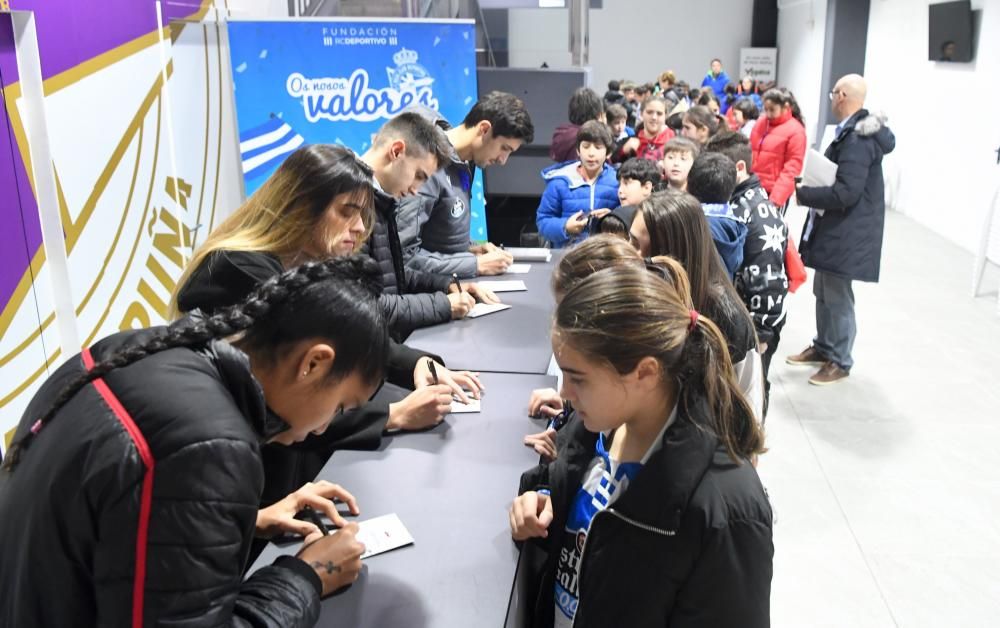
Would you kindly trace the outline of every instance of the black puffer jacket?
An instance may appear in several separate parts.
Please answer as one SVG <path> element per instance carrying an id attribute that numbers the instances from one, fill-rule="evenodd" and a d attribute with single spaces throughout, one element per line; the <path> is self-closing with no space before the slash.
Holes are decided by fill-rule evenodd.
<path id="1" fill-rule="evenodd" d="M 246 355 L 219 340 L 200 350 L 180 348 L 160 352 L 108 374 L 101 383 L 84 386 L 41 431 L 13 472 L 0 470 L 0 626 L 170 626 L 313 626 L 318 618 L 321 583 L 314 571 L 298 558 L 284 558 L 242 581 L 264 480 L 259 448 L 265 432 L 266 411 L 262 391 L 251 374 Z M 68 382 L 91 364 L 86 352 L 67 361 L 41 388 L 26 410 L 16 432 L 20 438 Z M 149 329 L 111 336 L 92 347 L 92 358 L 99 362 L 127 343 L 141 341 Z M 144 517 L 142 506 L 148 497 L 149 509 Z M 132 618 L 141 604 L 139 624 Z"/>
<path id="2" fill-rule="evenodd" d="M 624 626 L 631 628 L 715 628 L 733 626 L 752 628 L 768 626 L 770 586 L 773 570 L 772 511 L 755 469 L 748 463 L 734 464 L 714 437 L 700 430 L 679 407 L 676 421 L 665 431 L 660 449 L 652 454 L 628 488 L 609 508 L 594 515 L 580 558 L 579 603 L 573 625 L 577 628 Z M 586 430 L 581 420 L 573 420 L 559 434 L 559 455 L 555 462 L 529 470 L 521 478 L 520 493 L 547 487 L 551 492 L 554 516 L 547 538 L 527 541 L 522 548 L 521 568 L 533 610 L 527 624 L 533 628 L 552 627 L 554 620 L 555 575 L 570 508 L 594 454 L 597 435 Z"/>
<path id="3" fill-rule="evenodd" d="M 838 165 L 835 184 L 826 188 L 802 186 L 797 189 L 797 199 L 801 205 L 824 211 L 822 216 L 811 214 L 805 225 L 799 250 L 805 266 L 859 281 L 877 282 L 879 278 L 885 216 L 884 186 L 882 159 L 885 154 L 891 153 L 895 146 L 895 136 L 885 124 L 885 120 L 862 109 L 848 119 L 824 154 Z"/>
<path id="4" fill-rule="evenodd" d="M 416 329 L 451 321 L 451 306 L 446 294 L 450 283 L 448 276 L 406 268 L 396 221 L 396 199 L 376 189 L 375 194 L 376 220 L 371 237 L 365 242 L 362 252 L 370 256 L 380 265 L 383 281 L 383 292 L 379 299 L 394 337 L 403 338 Z"/>

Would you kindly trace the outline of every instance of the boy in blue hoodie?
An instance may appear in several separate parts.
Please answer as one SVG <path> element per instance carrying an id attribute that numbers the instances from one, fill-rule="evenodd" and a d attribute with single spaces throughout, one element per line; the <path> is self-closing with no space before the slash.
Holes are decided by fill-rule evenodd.
<path id="1" fill-rule="evenodd" d="M 614 146 L 610 130 L 605 123 L 590 121 L 582 125 L 577 135 L 577 149 L 579 160 L 566 162 L 545 168 L 540 174 L 547 183 L 537 211 L 536 223 L 540 234 L 557 249 L 582 240 L 589 235 L 590 218 L 601 218 L 619 205 L 617 176 L 615 171 L 607 162 L 607 156 Z"/>
<path id="2" fill-rule="evenodd" d="M 731 277 L 733 277 L 742 265 L 744 253 L 744 246 L 748 230 L 746 224 L 734 214 L 729 202 L 737 182 L 736 166 L 730 158 L 718 153 L 702 153 L 694 162 L 688 175 L 687 191 L 701 202 L 716 247 Z"/>

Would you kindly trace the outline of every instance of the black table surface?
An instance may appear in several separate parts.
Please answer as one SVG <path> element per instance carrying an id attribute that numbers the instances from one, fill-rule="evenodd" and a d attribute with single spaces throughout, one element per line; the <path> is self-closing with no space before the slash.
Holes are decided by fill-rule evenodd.
<path id="1" fill-rule="evenodd" d="M 357 582 L 347 590 L 324 600 L 319 626 L 395 628 L 503 626 L 518 554 L 509 532 L 507 509 L 516 494 L 521 473 L 538 463 L 537 455 L 522 444 L 523 435 L 543 429 L 544 422 L 527 418 L 527 404 L 531 389 L 555 385 L 555 377 L 545 375 L 483 372 L 482 380 L 486 388 L 481 413 L 448 415 L 441 425 L 425 432 L 401 434 L 385 438 L 379 452 L 336 452 L 318 477 L 341 484 L 356 497 L 361 510 L 360 521 L 395 512 L 415 539 L 415 544 L 365 559 L 365 566 Z M 270 545 L 265 549 L 250 571 L 271 563 L 279 555 L 297 552 L 300 545 Z"/>
<path id="2" fill-rule="evenodd" d="M 548 369 L 552 353 L 550 339 L 551 319 L 555 308 L 550 286 L 551 274 L 561 252 L 553 251 L 552 262 L 532 262 L 529 273 L 494 277 L 483 277 L 478 280 L 486 283 L 499 280 L 523 280 L 528 291 L 498 293 L 503 303 L 512 305 L 510 309 L 472 319 L 463 319 L 415 331 L 406 341 L 407 345 L 441 355 L 450 369 L 489 372 L 545 374 Z"/>

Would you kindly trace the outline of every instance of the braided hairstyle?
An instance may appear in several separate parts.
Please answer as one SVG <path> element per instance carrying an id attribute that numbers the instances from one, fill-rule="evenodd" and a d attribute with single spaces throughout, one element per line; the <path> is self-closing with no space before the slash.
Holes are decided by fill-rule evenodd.
<path id="1" fill-rule="evenodd" d="M 685 270 L 675 259 L 665 257 L 655 259 L 663 273 L 649 272 L 645 267 L 629 264 L 620 264 L 600 270 L 572 286 L 556 307 L 554 333 L 575 350 L 592 359 L 601 360 L 620 374 L 631 373 L 643 358 L 652 357 L 660 363 L 665 377 L 675 379 L 680 386 L 678 403 L 685 417 L 701 429 L 717 437 L 733 461 L 738 463 L 764 451 L 764 436 L 751 408 L 739 387 L 722 332 L 710 318 L 694 314 Z"/>
<path id="2" fill-rule="evenodd" d="M 380 289 L 378 265 L 368 257 L 349 257 L 302 265 L 278 275 L 263 283 L 241 303 L 221 310 L 207 318 L 197 311 L 164 327 L 156 328 L 148 339 L 122 348 L 69 382 L 54 399 L 46 412 L 37 418 L 20 438 L 13 442 L 2 465 L 11 472 L 43 428 L 54 420 L 60 409 L 88 384 L 115 370 L 129 366 L 153 354 L 179 347 L 194 348 L 239 334 L 234 344 L 247 353 L 263 361 L 274 361 L 283 348 L 307 338 L 326 338 L 336 347 L 337 355 L 328 377 L 337 380 L 357 371 L 366 383 L 375 383 L 382 378 L 388 347 L 387 327 L 377 300 Z"/>

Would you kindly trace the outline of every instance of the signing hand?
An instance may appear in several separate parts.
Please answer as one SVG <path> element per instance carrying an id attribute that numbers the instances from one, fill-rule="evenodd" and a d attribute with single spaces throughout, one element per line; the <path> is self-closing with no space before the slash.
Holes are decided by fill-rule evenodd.
<path id="1" fill-rule="evenodd" d="M 502 250 L 497 249 L 477 256 L 477 274 L 482 276 L 503 274 L 507 269 L 513 260 L 512 255 Z"/>
<path id="2" fill-rule="evenodd" d="M 361 557 L 366 549 L 364 545 L 356 540 L 359 524 L 351 522 L 332 535 L 318 538 L 315 542 L 306 545 L 297 556 L 313 568 L 322 580 L 322 595 L 326 596 L 354 582 L 357 578 L 362 567 Z"/>
<path id="3" fill-rule="evenodd" d="M 295 515 L 309 506 L 319 513 L 324 514 L 338 527 L 343 527 L 347 522 L 338 512 L 332 500 L 337 499 L 347 504 L 352 515 L 360 514 L 355 498 L 341 486 L 322 480 L 315 483 L 310 482 L 283 499 L 268 507 L 258 511 L 256 527 L 256 536 L 263 538 L 271 538 L 282 533 L 290 533 L 303 536 L 308 543 L 321 537 L 322 533 L 313 523 L 296 519 Z"/>
<path id="4" fill-rule="evenodd" d="M 459 319 L 464 318 L 475 305 L 475 300 L 471 295 L 466 292 L 456 292 L 454 293 L 449 293 L 447 297 L 450 303 L 452 319 Z"/>
<path id="5" fill-rule="evenodd" d="M 389 418 L 386 425 L 387 430 L 419 430 L 437 426 L 451 410 L 452 392 L 448 386 L 442 385 L 431 385 L 422 387 L 411 393 L 401 401 L 389 404 Z"/>
<path id="6" fill-rule="evenodd" d="M 469 403 L 469 396 L 465 391 L 471 391 L 472 398 L 479 399 L 485 389 L 480 380 L 479 374 L 467 371 L 451 371 L 439 363 L 435 362 L 435 369 L 439 384 L 449 387 L 453 395 L 463 403 Z M 418 389 L 434 385 L 434 377 L 429 368 L 430 358 L 418 360 L 413 375 L 414 386 Z"/>

